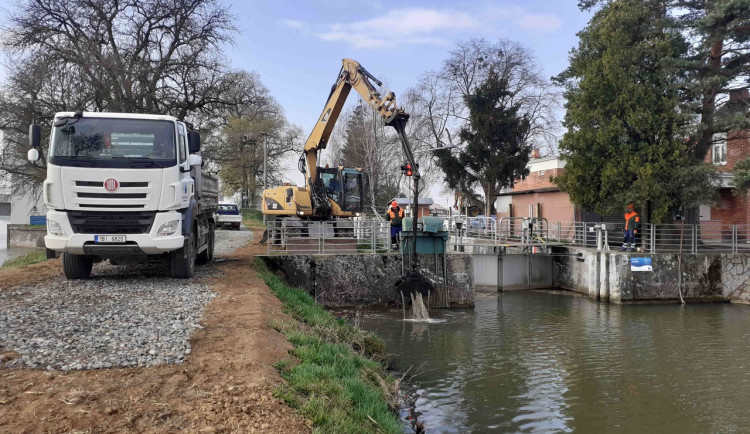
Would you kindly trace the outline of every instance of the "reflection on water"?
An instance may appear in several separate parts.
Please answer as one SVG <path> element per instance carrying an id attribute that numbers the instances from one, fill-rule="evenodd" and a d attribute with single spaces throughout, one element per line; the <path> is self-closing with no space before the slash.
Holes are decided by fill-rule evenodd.
<path id="1" fill-rule="evenodd" d="M 7 239 L 5 234 L 0 234 L 0 265 L 10 259 L 30 253 L 39 250 L 35 248 L 25 247 L 6 247 L 7 243 Z"/>
<path id="2" fill-rule="evenodd" d="M 431 310 L 431 316 L 446 322 L 434 324 L 401 322 L 401 311 L 368 314 L 363 325 L 386 339 L 389 351 L 397 355 L 400 368 L 412 368 L 418 388 L 417 413 L 430 432 L 544 431 L 571 432 L 750 432 L 750 340 L 750 307 L 725 304 L 699 305 L 653 305 L 621 306 L 595 302 L 583 297 L 535 292 L 518 292 L 478 297 L 474 310 Z"/>

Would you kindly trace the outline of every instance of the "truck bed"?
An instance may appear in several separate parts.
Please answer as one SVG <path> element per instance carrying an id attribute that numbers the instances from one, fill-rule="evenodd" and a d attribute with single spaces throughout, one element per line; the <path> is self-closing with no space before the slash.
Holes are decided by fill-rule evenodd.
<path id="1" fill-rule="evenodd" d="M 198 171 L 194 169 L 194 172 L 198 172 L 194 175 L 196 190 L 196 201 L 198 202 L 199 208 L 203 211 L 214 211 L 218 208 L 219 196 L 219 183 L 218 178 L 205 171 Z"/>

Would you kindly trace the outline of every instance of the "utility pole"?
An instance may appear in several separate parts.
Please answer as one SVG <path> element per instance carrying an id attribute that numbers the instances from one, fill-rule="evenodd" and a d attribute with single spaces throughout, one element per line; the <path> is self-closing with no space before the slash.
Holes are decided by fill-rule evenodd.
<path id="1" fill-rule="evenodd" d="M 263 132 L 260 135 L 264 136 L 263 147 L 263 186 L 264 192 L 268 188 L 267 182 L 268 179 L 267 174 L 267 147 L 270 134 Z M 263 213 L 263 220 L 264 224 L 267 224 L 267 215 Z M 261 201 L 264 201 L 263 197 L 261 197 Z M 261 203 L 261 210 L 263 205 Z"/>

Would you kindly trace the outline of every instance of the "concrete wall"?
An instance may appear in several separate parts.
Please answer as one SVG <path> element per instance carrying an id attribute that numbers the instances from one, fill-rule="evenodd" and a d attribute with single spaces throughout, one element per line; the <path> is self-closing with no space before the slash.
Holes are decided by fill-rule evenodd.
<path id="1" fill-rule="evenodd" d="M 328 306 L 383 305 L 400 301 L 400 297 L 395 289 L 394 284 L 402 274 L 401 254 L 353 254 L 351 255 L 292 255 L 264 256 L 263 258 L 272 269 L 282 271 L 287 282 L 306 290 L 315 296 L 317 301 Z M 474 306 L 474 288 L 472 259 L 470 255 L 458 254 L 448 254 L 446 260 L 448 274 L 447 291 L 447 301 L 451 307 Z M 424 264 L 419 271 L 437 286 L 443 286 L 440 278 L 434 275 L 434 255 L 420 255 L 420 264 Z"/>
<path id="2" fill-rule="evenodd" d="M 46 226 L 11 225 L 7 225 L 7 246 L 26 247 L 45 247 L 44 241 L 44 237 L 46 234 Z"/>
<path id="3" fill-rule="evenodd" d="M 681 278 L 684 300 L 695 302 L 727 301 L 750 302 L 750 254 L 683 254 L 681 260 L 677 254 L 644 254 L 613 252 L 598 252 L 592 249 L 556 247 L 554 284 L 558 287 L 585 294 L 592 298 L 615 303 L 644 302 L 679 302 L 678 282 Z M 630 256 L 647 256 L 652 258 L 653 272 L 630 271 Z"/>

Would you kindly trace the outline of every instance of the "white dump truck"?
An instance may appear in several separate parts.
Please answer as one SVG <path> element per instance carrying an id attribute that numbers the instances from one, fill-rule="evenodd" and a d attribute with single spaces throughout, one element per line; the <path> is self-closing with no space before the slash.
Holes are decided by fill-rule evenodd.
<path id="1" fill-rule="evenodd" d="M 60 112 L 55 115 L 46 157 L 47 177 L 42 188 L 47 210 L 46 249 L 61 253 L 64 273 L 68 279 L 81 279 L 90 277 L 93 263 L 108 260 L 113 264 L 125 265 L 159 261 L 169 265 L 172 277 L 187 278 L 193 276 L 196 263 L 206 263 L 213 258 L 215 226 L 214 216 L 218 203 L 218 180 L 201 170 L 200 136 L 185 123 L 171 116 L 135 114 L 84 112 Z M 41 158 L 41 126 L 33 123 L 29 130 L 29 160 L 36 164 Z"/>

